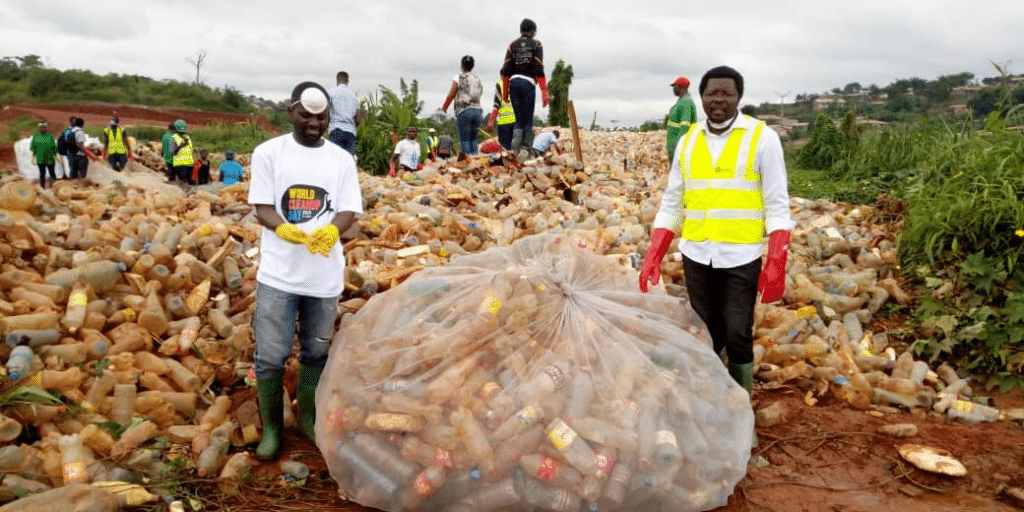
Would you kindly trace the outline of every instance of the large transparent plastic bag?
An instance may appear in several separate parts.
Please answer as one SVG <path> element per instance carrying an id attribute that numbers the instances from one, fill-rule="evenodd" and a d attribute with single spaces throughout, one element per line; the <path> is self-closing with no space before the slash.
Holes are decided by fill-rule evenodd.
<path id="1" fill-rule="evenodd" d="M 723 505 L 746 470 L 753 434 L 753 415 L 747 393 L 735 383 L 711 348 L 704 326 L 685 300 L 654 290 L 646 294 L 637 291 L 637 272 L 578 246 L 570 235 L 545 234 L 522 239 L 513 245 L 455 259 L 447 266 L 423 270 L 401 285 L 370 300 L 356 315 L 347 316 L 335 339 L 317 393 L 316 437 L 331 473 L 348 498 L 365 506 L 389 510 L 443 510 L 480 512 L 490 510 L 602 510 L 707 510 Z"/>

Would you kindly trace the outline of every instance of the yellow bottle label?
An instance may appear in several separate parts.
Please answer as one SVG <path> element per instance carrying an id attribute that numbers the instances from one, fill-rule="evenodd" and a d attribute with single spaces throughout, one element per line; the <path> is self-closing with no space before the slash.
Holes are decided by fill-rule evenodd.
<path id="1" fill-rule="evenodd" d="M 570 445 L 573 443 L 577 436 L 577 433 L 563 421 L 559 420 L 553 429 L 547 434 L 552 445 L 558 450 L 563 451 Z"/>
<path id="2" fill-rule="evenodd" d="M 197 233 L 200 236 L 208 236 L 213 233 L 212 232 L 212 227 L 208 224 L 203 224 L 198 228 Z"/>
<path id="3" fill-rule="evenodd" d="M 441 257 L 447 257 L 451 254 L 443 247 L 439 249 L 438 254 Z"/>
<path id="4" fill-rule="evenodd" d="M 123 312 L 125 316 L 126 322 L 133 322 L 137 319 L 138 313 L 134 309 L 130 308 L 125 308 Z"/>
<path id="5" fill-rule="evenodd" d="M 971 413 L 974 408 L 974 403 L 969 401 L 957 400 L 955 406 L 956 410 L 965 413 Z"/>
<path id="6" fill-rule="evenodd" d="M 807 306 L 799 308 L 796 312 L 796 316 L 798 319 L 811 318 L 817 315 L 817 311 L 815 306 Z"/>
<path id="7" fill-rule="evenodd" d="M 25 384 L 29 386 L 34 386 L 42 388 L 43 387 L 42 380 L 42 371 L 31 376 Z"/>
<path id="8" fill-rule="evenodd" d="M 65 464 L 64 464 L 62 469 L 63 479 L 65 484 L 78 483 L 83 483 L 88 481 L 89 477 L 84 461 L 77 461 Z"/>
<path id="9" fill-rule="evenodd" d="M 656 440 L 656 444 L 669 444 L 674 447 L 678 447 L 676 435 L 672 431 L 668 430 L 658 430 L 655 435 Z"/>
<path id="10" fill-rule="evenodd" d="M 497 298 L 493 296 L 487 296 L 483 301 L 481 305 L 481 309 L 485 309 L 496 315 L 497 315 L 500 310 L 502 306 L 501 301 Z"/>
<path id="11" fill-rule="evenodd" d="M 71 294 L 68 300 L 68 307 L 72 307 L 85 306 L 88 304 L 88 298 L 86 294 L 82 292 L 76 292 Z"/>

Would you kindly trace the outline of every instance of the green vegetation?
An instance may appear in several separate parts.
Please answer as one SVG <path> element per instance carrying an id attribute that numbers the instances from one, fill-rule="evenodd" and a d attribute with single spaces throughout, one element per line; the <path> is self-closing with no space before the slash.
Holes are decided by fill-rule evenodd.
<path id="1" fill-rule="evenodd" d="M 551 79 L 549 83 L 549 125 L 556 126 L 570 126 L 570 122 L 568 114 L 568 103 L 569 89 L 574 75 L 572 65 L 566 65 L 562 59 L 559 59 L 556 64 L 551 74 Z"/>
<path id="2" fill-rule="evenodd" d="M 19 101 L 31 101 L 43 103 L 94 101 L 155 106 L 171 106 L 236 113 L 258 112 L 239 91 L 229 86 L 222 89 L 171 80 L 158 81 L 144 76 L 112 74 L 98 75 L 90 71 L 76 69 L 64 71 L 44 67 L 37 56 L 30 55 L 23 57 L 6 57 L 0 60 L 0 103 L 9 103 Z"/>
<path id="3" fill-rule="evenodd" d="M 387 172 L 394 145 L 391 138 L 392 133 L 399 139 L 404 138 L 407 127 L 411 125 L 420 128 L 426 127 L 426 122 L 416 119 L 424 103 L 418 99 L 418 82 L 413 80 L 411 86 L 407 86 L 405 79 L 400 79 L 400 95 L 383 85 L 379 86 L 380 91 L 362 100 L 363 120 L 357 132 L 356 152 L 360 168 L 369 173 L 378 175 Z M 426 156 L 426 149 L 422 142 L 421 132 L 421 154 Z"/>
<path id="4" fill-rule="evenodd" d="M 189 134 L 198 148 L 203 148 L 216 152 L 223 151 L 230 148 L 239 153 L 250 153 L 256 146 L 274 136 L 253 123 L 234 124 L 226 123 L 215 123 L 188 130 Z M 167 128 L 147 126 L 140 126 L 133 129 L 128 133 L 141 141 L 159 141 Z M 100 128 L 93 128 L 98 132 Z"/>

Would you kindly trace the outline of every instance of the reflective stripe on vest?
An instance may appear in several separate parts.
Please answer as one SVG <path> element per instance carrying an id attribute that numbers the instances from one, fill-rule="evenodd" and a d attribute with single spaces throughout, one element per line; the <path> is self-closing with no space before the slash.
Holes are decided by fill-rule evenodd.
<path id="1" fill-rule="evenodd" d="M 757 145 L 765 123 L 748 118 L 753 125 L 751 129 L 739 128 L 733 129 L 717 162 L 713 163 L 703 130 L 699 129 L 690 130 L 683 139 L 684 146 L 680 159 L 680 170 L 685 183 L 685 191 L 682 200 L 685 215 L 682 227 L 682 237 L 698 242 L 707 240 L 743 244 L 761 244 L 765 233 L 764 204 L 760 175 L 753 170 Z"/>
<path id="2" fill-rule="evenodd" d="M 127 152 L 123 139 L 123 130 L 119 127 L 115 130 L 111 130 L 110 127 L 105 127 L 104 132 L 107 137 L 107 154 L 126 154 Z"/>
<path id="3" fill-rule="evenodd" d="M 497 124 L 502 125 L 511 124 L 515 122 L 515 115 L 511 103 L 502 101 L 498 111 Z M 503 82 L 499 81 L 497 84 L 498 88 L 502 95 L 504 94 L 503 86 Z"/>
<path id="4" fill-rule="evenodd" d="M 173 155 L 173 166 L 191 166 L 194 162 L 192 152 L 192 146 L 191 142 L 188 146 L 182 147 L 182 146 L 185 141 L 185 138 L 177 134 L 173 135 L 177 147 L 181 148 L 177 153 Z"/>
<path id="5" fill-rule="evenodd" d="M 427 145 L 428 149 L 433 149 L 437 147 L 439 143 L 439 137 L 430 137 L 428 136 L 425 141 L 426 145 Z"/>

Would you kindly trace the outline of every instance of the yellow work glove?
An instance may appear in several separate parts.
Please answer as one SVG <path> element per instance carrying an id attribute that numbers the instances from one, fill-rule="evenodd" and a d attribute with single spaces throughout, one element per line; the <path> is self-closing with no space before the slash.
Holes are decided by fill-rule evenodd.
<path id="1" fill-rule="evenodd" d="M 294 224 L 290 223 L 282 223 L 275 229 L 275 233 L 284 240 L 296 244 L 306 244 L 309 239 L 309 235 Z"/>
<path id="2" fill-rule="evenodd" d="M 325 257 L 329 256 L 334 246 L 339 241 L 339 230 L 334 224 L 328 224 L 313 231 L 306 242 L 307 247 L 313 254 L 320 254 Z"/>

